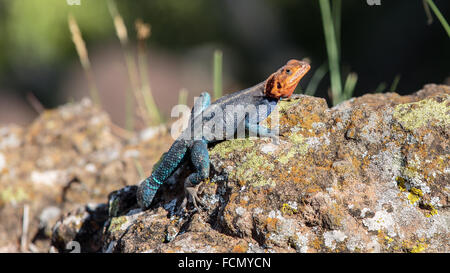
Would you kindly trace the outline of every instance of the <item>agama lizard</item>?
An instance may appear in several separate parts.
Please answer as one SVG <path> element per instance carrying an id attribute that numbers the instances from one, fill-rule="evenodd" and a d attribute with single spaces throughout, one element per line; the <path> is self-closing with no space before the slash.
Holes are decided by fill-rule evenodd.
<path id="1" fill-rule="evenodd" d="M 211 143 L 234 137 L 239 124 L 244 124 L 246 130 L 262 137 L 274 137 L 274 133 L 269 129 L 259 125 L 260 121 L 264 120 L 274 108 L 281 98 L 290 98 L 300 80 L 310 70 L 310 65 L 305 62 L 291 59 L 288 63 L 269 76 L 268 79 L 252 87 L 224 96 L 211 104 L 210 95 L 205 91 L 195 102 L 191 113 L 189 125 L 174 142 L 169 150 L 162 158 L 159 165 L 154 169 L 150 176 L 140 183 L 137 193 L 137 199 L 139 206 L 143 209 L 149 208 L 158 189 L 174 172 L 185 160 L 190 160 L 195 170 L 186 179 L 184 183 L 186 195 L 180 207 L 181 210 L 186 207 L 187 197 L 191 200 L 194 206 L 198 209 L 197 203 L 200 203 L 195 186 L 209 177 L 210 164 L 207 146 Z M 259 112 L 256 119 L 249 120 L 248 115 L 241 115 L 241 120 L 237 120 L 233 112 L 230 120 L 227 111 L 228 107 L 239 106 L 266 106 L 267 111 Z M 232 123 L 231 130 L 215 130 L 206 137 L 203 133 L 212 130 L 210 123 L 214 119 L 215 128 L 222 126 L 227 128 L 227 121 Z"/>

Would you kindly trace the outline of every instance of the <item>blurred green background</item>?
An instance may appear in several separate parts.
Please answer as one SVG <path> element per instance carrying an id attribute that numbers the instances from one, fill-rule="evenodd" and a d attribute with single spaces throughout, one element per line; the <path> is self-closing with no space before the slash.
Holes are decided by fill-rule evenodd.
<path id="1" fill-rule="evenodd" d="M 148 57 L 148 76 L 156 103 L 167 117 L 172 105 L 178 102 L 180 89 L 185 88 L 189 91 L 188 105 L 192 105 L 192 97 L 203 91 L 213 91 L 213 52 L 217 49 L 223 50 L 223 91 L 229 92 L 248 87 L 261 81 L 291 58 L 311 60 L 312 70 L 301 83 L 301 89 L 305 89 L 317 69 L 327 62 L 327 49 L 320 6 L 318 0 L 247 0 L 243 1 L 223 0 L 219 1 L 203 0 L 116 0 L 118 10 L 126 23 L 132 51 L 136 50 L 135 20 L 139 18 L 151 25 L 151 35 L 147 43 Z M 28 124 L 37 114 L 31 103 L 38 100 L 46 109 L 89 95 L 89 88 L 74 46 L 67 22 L 68 14 L 72 14 L 77 20 L 88 50 L 95 82 L 99 91 L 103 107 L 107 110 L 118 125 L 125 125 L 125 94 L 129 85 L 124 53 L 115 32 L 113 21 L 105 0 L 80 0 L 80 5 L 68 5 L 67 0 L 0 0 L 0 124 L 9 123 Z M 433 22 L 429 24 L 422 0 L 381 0 L 381 6 L 369 6 L 366 0 L 343 0 L 340 9 L 339 65 L 343 83 L 350 72 L 354 72 L 359 76 L 352 96 L 383 90 L 388 92 L 392 85 L 399 94 L 407 94 L 420 89 L 426 83 L 450 83 L 450 38 L 433 13 Z M 330 78 L 328 72 L 318 86 L 315 95 L 329 99 Z M 447 21 L 450 13 L 450 0 L 433 0 Z"/>

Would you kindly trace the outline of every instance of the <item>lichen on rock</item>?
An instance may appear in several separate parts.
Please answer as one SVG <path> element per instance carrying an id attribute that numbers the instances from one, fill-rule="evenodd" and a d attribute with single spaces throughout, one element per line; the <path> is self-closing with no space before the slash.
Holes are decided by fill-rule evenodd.
<path id="1" fill-rule="evenodd" d="M 395 105 L 393 117 L 399 121 L 405 129 L 412 130 L 418 128 L 433 122 L 437 126 L 446 126 L 450 124 L 450 95 L 447 95 L 426 99 L 417 102 Z"/>

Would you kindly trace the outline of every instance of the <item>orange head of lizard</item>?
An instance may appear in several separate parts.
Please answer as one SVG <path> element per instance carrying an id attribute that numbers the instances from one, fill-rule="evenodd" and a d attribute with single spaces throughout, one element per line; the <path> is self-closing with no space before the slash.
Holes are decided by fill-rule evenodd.
<path id="1" fill-rule="evenodd" d="M 302 78 L 310 69 L 310 65 L 306 62 L 293 59 L 288 61 L 288 63 L 282 67 L 268 78 L 265 84 L 265 92 L 264 90 L 266 96 L 279 99 L 280 98 L 286 98 L 291 96 L 299 82 Z"/>

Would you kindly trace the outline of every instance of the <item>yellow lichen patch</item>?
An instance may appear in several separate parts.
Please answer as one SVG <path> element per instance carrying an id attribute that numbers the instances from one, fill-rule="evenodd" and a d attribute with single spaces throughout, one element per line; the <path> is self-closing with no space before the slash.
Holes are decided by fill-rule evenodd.
<path id="1" fill-rule="evenodd" d="M 293 159 L 294 155 L 295 157 L 296 151 L 292 149 L 290 150 L 289 150 L 287 154 L 282 155 L 276 160 L 279 162 L 284 165 L 285 164 L 287 164 L 292 157 Z"/>
<path id="2" fill-rule="evenodd" d="M 427 248 L 427 244 L 423 243 L 419 243 L 410 250 L 410 253 L 418 253 L 422 252 Z"/>
<path id="3" fill-rule="evenodd" d="M 412 193 L 409 193 L 408 196 L 409 197 L 407 197 L 411 204 L 415 204 L 418 200 L 419 202 L 420 197 Z"/>
<path id="4" fill-rule="evenodd" d="M 300 102 L 297 100 L 295 100 L 289 101 L 282 100 L 277 104 L 278 110 L 281 113 L 287 112 L 285 111 L 287 110 L 295 104 Z"/>
<path id="5" fill-rule="evenodd" d="M 244 139 L 234 139 L 227 141 L 223 141 L 218 144 L 210 151 L 210 155 L 214 155 L 216 154 L 223 158 L 227 156 L 230 152 L 241 151 L 242 151 L 247 148 L 252 147 L 253 147 L 255 143 L 251 140 L 246 138 Z"/>
<path id="6" fill-rule="evenodd" d="M 127 220 L 125 216 L 120 216 L 122 217 L 112 217 L 110 225 L 108 229 L 110 232 L 115 232 L 120 230 L 122 225 L 127 222 Z"/>
<path id="7" fill-rule="evenodd" d="M 300 144 L 304 144 L 304 139 L 303 135 L 302 135 L 298 133 L 293 133 L 288 136 L 289 140 L 295 144 L 300 145 Z"/>
<path id="8" fill-rule="evenodd" d="M 417 102 L 397 105 L 394 110 L 393 117 L 401 123 L 403 127 L 409 130 L 413 130 L 433 122 L 437 125 L 446 125 L 450 124 L 450 108 L 448 104 L 450 96 L 446 94 L 446 99 L 441 102 L 437 102 L 434 98 L 427 99 Z"/>
<path id="9" fill-rule="evenodd" d="M 278 104 L 277 103 L 276 110 L 271 113 L 266 119 L 261 122 L 261 125 L 268 127 L 272 122 L 272 118 L 276 115 L 276 111 L 278 111 L 279 116 L 280 120 L 280 124 L 283 125 L 287 123 L 285 122 L 289 120 L 289 119 L 286 114 L 286 111 L 293 106 L 298 103 L 298 100 L 289 101 L 285 101 L 281 100 Z M 289 124 L 292 126 L 299 124 L 297 118 L 295 122 Z M 296 117 L 295 115 L 291 115 L 291 117 Z"/>
<path id="10" fill-rule="evenodd" d="M 270 177 L 271 172 L 274 170 L 274 164 L 270 163 L 269 159 L 263 156 L 258 154 L 255 150 L 246 155 L 245 159 L 239 165 L 238 163 L 236 167 L 232 173 L 230 173 L 230 178 L 234 179 L 238 181 L 245 181 L 251 185 L 257 187 L 265 186 L 266 185 L 275 186 L 275 183 Z"/>
<path id="11" fill-rule="evenodd" d="M 438 212 L 436 208 L 431 204 L 429 203 L 427 203 L 423 205 L 425 207 L 423 208 L 429 211 L 426 213 L 425 214 L 426 218 L 427 216 L 428 218 L 438 214 Z"/>
<path id="12" fill-rule="evenodd" d="M 415 204 L 416 202 L 420 200 L 420 199 L 423 195 L 423 194 L 422 190 L 415 188 L 411 188 L 409 193 L 407 197 L 411 204 Z"/>
<path id="13" fill-rule="evenodd" d="M 284 165 L 284 164 L 288 163 L 290 159 L 297 155 L 304 155 L 307 153 L 308 149 L 308 145 L 304 140 L 304 136 L 299 133 L 293 133 L 288 136 L 289 140 L 293 143 L 293 145 L 290 150 L 286 154 L 280 155 L 277 161 Z"/>
<path id="14" fill-rule="evenodd" d="M 203 180 L 203 182 L 205 185 L 214 184 L 214 182 L 212 182 L 210 178 L 206 178 L 208 179 Z"/>
<path id="15" fill-rule="evenodd" d="M 413 194 L 418 196 L 421 197 L 423 196 L 423 194 L 422 190 L 418 189 L 413 187 L 414 188 L 410 188 L 412 189 L 410 190 Z"/>
<path id="16" fill-rule="evenodd" d="M 438 214 L 438 212 L 434 207 L 430 212 L 425 214 L 426 217 L 428 218 Z"/>
<path id="17" fill-rule="evenodd" d="M 387 244 L 389 244 L 393 242 L 394 240 L 394 239 L 386 235 L 384 238 Z"/>
<path id="18" fill-rule="evenodd" d="M 297 209 L 292 207 L 287 203 L 283 203 L 281 210 L 281 211 L 284 215 L 288 214 L 286 215 L 291 215 L 297 213 L 298 211 Z"/>

